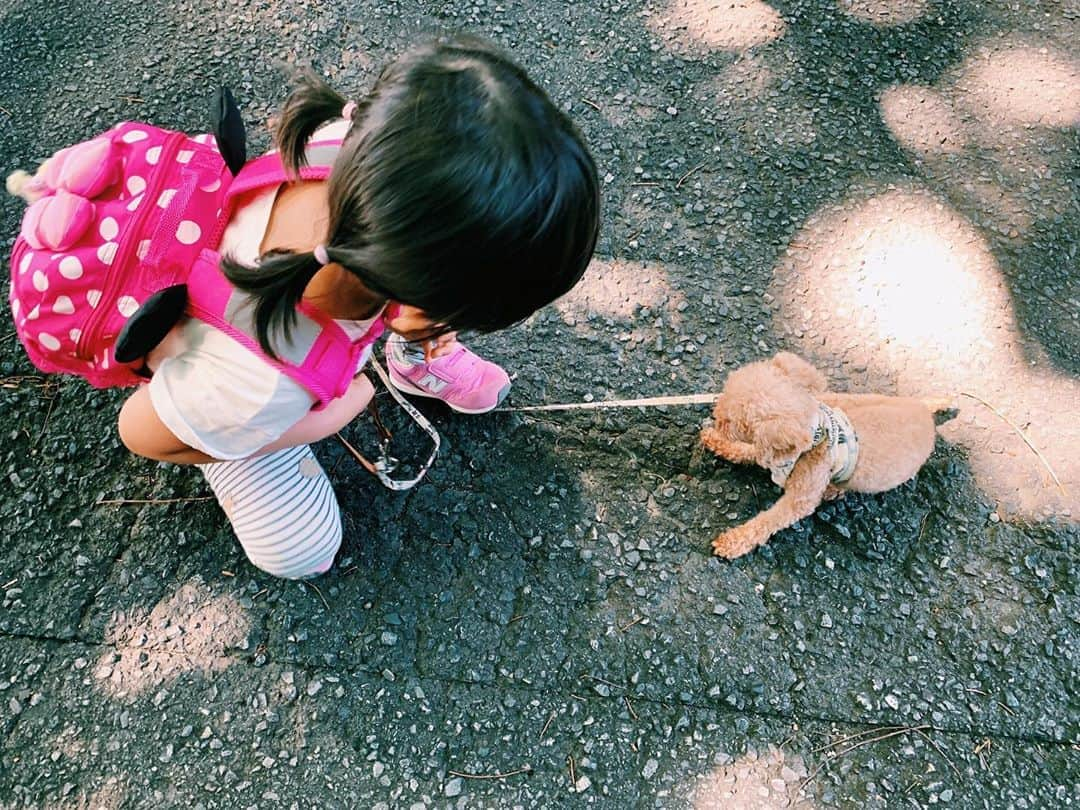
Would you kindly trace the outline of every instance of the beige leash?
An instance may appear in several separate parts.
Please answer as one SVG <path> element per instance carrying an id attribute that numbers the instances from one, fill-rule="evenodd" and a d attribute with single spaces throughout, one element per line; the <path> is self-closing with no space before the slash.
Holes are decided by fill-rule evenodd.
<path id="1" fill-rule="evenodd" d="M 609 400 L 590 402 L 538 405 L 517 407 L 499 408 L 495 412 L 515 412 L 519 413 L 578 410 L 591 410 L 611 408 L 652 407 L 690 405 L 713 404 L 719 395 L 718 393 L 653 397 L 649 398 Z"/>

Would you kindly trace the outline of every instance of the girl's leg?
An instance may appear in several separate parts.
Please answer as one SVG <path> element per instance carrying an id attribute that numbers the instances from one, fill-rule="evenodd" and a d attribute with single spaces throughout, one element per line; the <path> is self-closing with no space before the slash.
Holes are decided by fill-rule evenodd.
<path id="1" fill-rule="evenodd" d="M 309 578 L 328 571 L 341 544 L 342 532 L 340 510 L 329 480 L 308 446 L 302 445 L 247 459 L 198 465 L 232 524 L 235 533 L 251 563 L 260 569 L 275 576 L 291 579 Z"/>

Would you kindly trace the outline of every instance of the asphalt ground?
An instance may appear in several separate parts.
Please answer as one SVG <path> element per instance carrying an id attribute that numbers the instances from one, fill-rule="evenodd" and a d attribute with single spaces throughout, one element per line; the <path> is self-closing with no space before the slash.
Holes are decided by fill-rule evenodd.
<path id="1" fill-rule="evenodd" d="M 1063 808 L 1080 804 L 1079 553 L 1080 285 L 1077 268 L 1080 81 L 1080 6 L 1072 2 L 869 0 L 606 2 L 360 2 L 250 3 L 4 0 L 0 4 L 0 156 L 6 173 L 127 118 L 201 131 L 217 84 L 233 87 L 257 148 L 285 89 L 280 65 L 314 61 L 343 91 L 360 96 L 382 63 L 419 38 L 457 29 L 485 35 L 513 54 L 581 126 L 604 178 L 604 227 L 595 263 L 576 292 L 514 330 L 470 342 L 516 374 L 511 406 L 717 391 L 729 369 L 784 348 L 813 359 L 839 388 L 955 396 L 959 410 L 920 476 L 891 493 L 833 503 L 734 564 L 709 557 L 710 538 L 773 502 L 777 492 L 762 471 L 731 468 L 695 446 L 706 408 L 631 409 L 570 414 L 457 416 L 436 404 L 423 405 L 445 438 L 444 453 L 424 484 L 406 495 L 388 493 L 330 442 L 317 447 L 344 507 L 345 544 L 333 572 L 309 585 L 273 580 L 248 565 L 198 473 L 130 457 L 113 427 L 122 394 L 38 374 L 0 324 L 0 519 L 0 806 L 57 808 L 436 807 L 861 807 Z M 18 228 L 21 201 L 0 202 L 6 246 Z"/>

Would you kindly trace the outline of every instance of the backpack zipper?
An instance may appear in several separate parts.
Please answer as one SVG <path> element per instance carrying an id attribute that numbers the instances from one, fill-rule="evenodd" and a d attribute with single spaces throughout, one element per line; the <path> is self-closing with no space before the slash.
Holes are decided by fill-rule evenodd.
<path id="1" fill-rule="evenodd" d="M 125 242 L 115 255 L 105 281 L 99 302 L 88 318 L 76 347 L 76 354 L 81 360 L 94 360 L 93 352 L 88 352 L 88 347 L 96 345 L 101 325 L 108 313 L 108 307 L 123 281 L 126 274 L 121 272 L 140 242 L 133 236 L 124 240 L 127 236 L 140 234 L 144 222 L 157 207 L 157 201 L 169 168 L 180 146 L 188 137 L 183 133 L 173 133 L 166 139 L 157 165 L 160 169 L 143 193 L 143 199 L 120 240 Z M 163 217 L 167 209 L 161 213 Z"/>

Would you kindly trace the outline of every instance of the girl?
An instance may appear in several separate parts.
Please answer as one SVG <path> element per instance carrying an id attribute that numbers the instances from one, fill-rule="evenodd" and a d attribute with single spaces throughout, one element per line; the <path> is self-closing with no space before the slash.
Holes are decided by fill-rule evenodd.
<path id="1" fill-rule="evenodd" d="M 380 316 L 392 333 L 386 351 L 392 382 L 409 393 L 438 398 L 460 412 L 479 413 L 494 409 L 509 389 L 507 374 L 456 342 L 454 329 L 493 331 L 515 324 L 570 289 L 584 273 L 597 238 L 599 203 L 596 168 L 576 129 L 517 65 L 485 44 L 459 39 L 416 47 L 388 66 L 364 101 L 350 104 L 312 73 L 303 74 L 286 102 L 275 137 L 285 168 L 298 173 L 312 135 L 345 138 L 327 182 L 296 181 L 242 200 L 221 241 L 225 276 L 250 298 L 259 342 L 269 355 L 287 351 L 301 298 L 335 318 L 351 336 L 361 337 Z M 307 391 L 213 327 L 191 318 L 175 328 L 147 359 L 153 378 L 128 398 L 119 415 L 120 438 L 131 451 L 152 459 L 200 466 L 252 564 L 276 576 L 301 579 L 329 570 L 341 541 L 340 513 L 328 479 L 307 444 L 337 432 L 366 407 L 374 391 L 365 376 L 357 376 L 345 395 L 317 412 Z"/>

